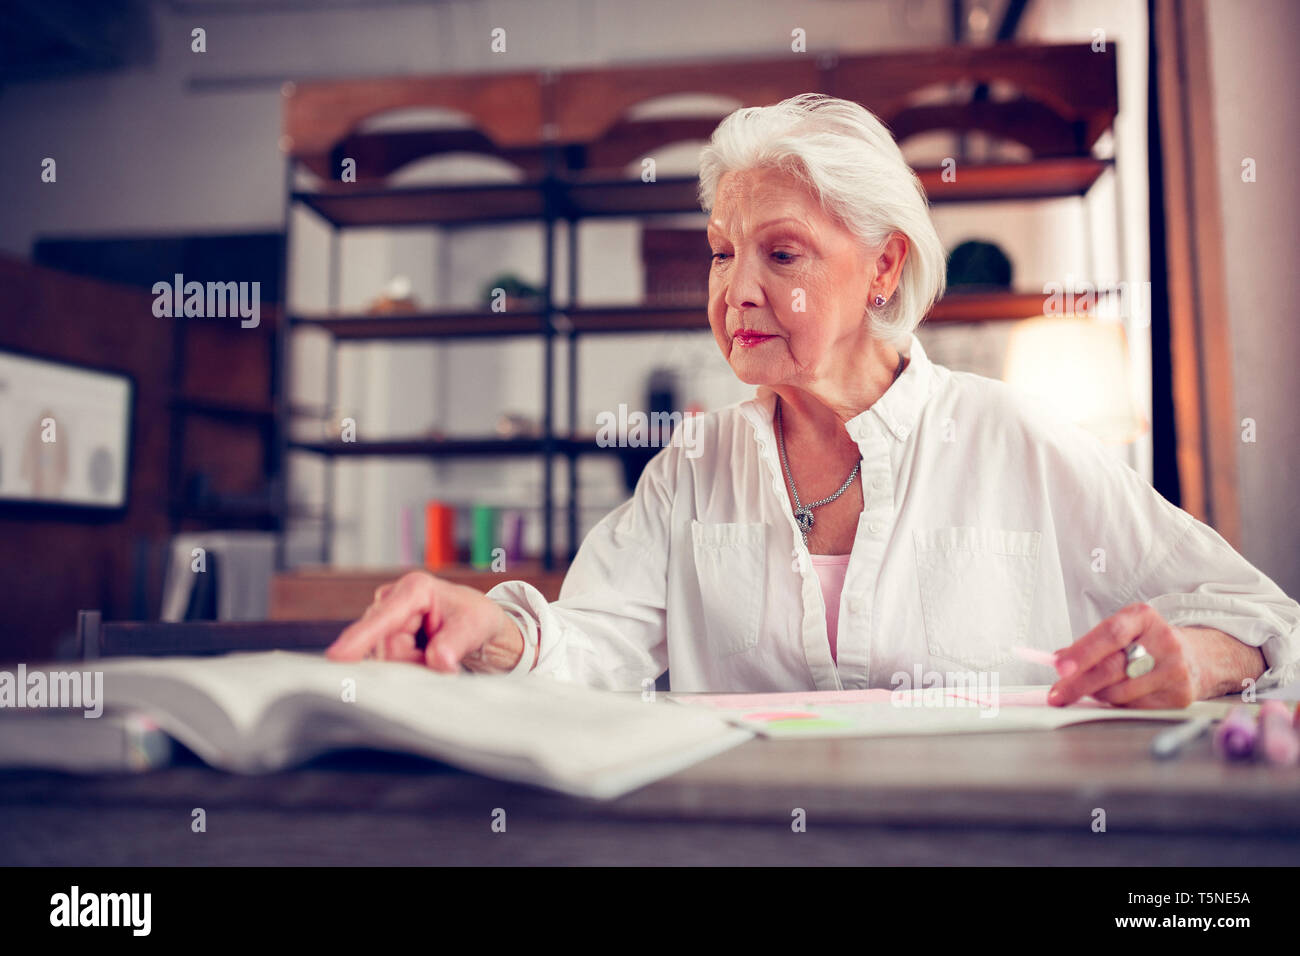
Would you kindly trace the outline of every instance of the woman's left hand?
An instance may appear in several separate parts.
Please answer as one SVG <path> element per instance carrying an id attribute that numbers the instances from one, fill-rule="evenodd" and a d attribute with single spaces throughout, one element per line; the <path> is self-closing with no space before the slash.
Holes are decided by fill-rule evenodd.
<path id="1" fill-rule="evenodd" d="M 1057 669 L 1061 676 L 1048 695 L 1049 704 L 1064 707 L 1088 695 L 1112 705 L 1146 709 L 1179 709 L 1199 699 L 1232 692 L 1246 678 L 1259 676 L 1265 667 L 1261 651 L 1217 630 L 1197 627 L 1172 628 L 1151 606 L 1139 603 L 1127 606 L 1106 619 L 1073 644 L 1057 652 Z M 1125 674 L 1128 660 L 1124 650 L 1137 640 L 1154 659 L 1155 665 L 1147 674 L 1131 679 Z"/>

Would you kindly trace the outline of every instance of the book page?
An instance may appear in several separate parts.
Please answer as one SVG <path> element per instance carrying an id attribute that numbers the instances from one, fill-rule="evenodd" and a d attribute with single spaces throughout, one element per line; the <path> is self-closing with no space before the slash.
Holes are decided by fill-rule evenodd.
<path id="1" fill-rule="evenodd" d="M 608 693 L 542 676 L 442 674 L 408 662 L 335 662 L 315 654 L 273 650 L 213 657 L 120 659 L 104 663 L 107 706 L 148 708 L 163 726 L 211 763 L 244 772 L 265 772 L 336 746 L 372 746 L 431 756 L 472 770 L 598 797 L 613 796 L 750 738 L 753 733 L 736 728 L 709 710 L 645 703 L 639 694 Z M 227 714 L 239 740 L 232 740 L 219 727 L 221 713 Z"/>

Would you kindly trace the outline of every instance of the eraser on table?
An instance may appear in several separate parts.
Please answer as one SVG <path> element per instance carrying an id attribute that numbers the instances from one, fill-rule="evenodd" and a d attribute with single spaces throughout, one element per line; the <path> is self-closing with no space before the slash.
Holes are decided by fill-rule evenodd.
<path id="1" fill-rule="evenodd" d="M 1234 707 L 1218 726 L 1214 736 L 1214 745 L 1217 752 L 1226 759 L 1247 759 L 1253 754 L 1258 733 L 1256 722 L 1249 708 L 1239 705 Z"/>
<path id="2" fill-rule="evenodd" d="M 1266 760 L 1272 764 L 1286 766 L 1295 765 L 1300 758 L 1300 742 L 1292 725 L 1291 716 L 1285 703 L 1279 700 L 1267 700 L 1261 706 L 1259 714 L 1259 748 Z"/>

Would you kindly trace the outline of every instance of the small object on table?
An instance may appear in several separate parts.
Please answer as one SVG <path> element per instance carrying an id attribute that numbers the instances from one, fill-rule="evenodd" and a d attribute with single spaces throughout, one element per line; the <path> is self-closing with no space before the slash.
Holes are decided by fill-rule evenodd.
<path id="1" fill-rule="evenodd" d="M 1152 741 L 1152 752 L 1155 757 L 1165 759 L 1176 756 L 1189 744 L 1201 737 L 1214 723 L 1215 718 L 1208 716 L 1201 716 L 1189 720 L 1160 732 Z"/>
<path id="2" fill-rule="evenodd" d="M 1227 760 L 1247 760 L 1253 755 L 1258 732 L 1256 721 L 1247 707 L 1239 705 L 1233 708 L 1220 724 L 1215 733 L 1214 742 L 1216 751 Z"/>
<path id="3" fill-rule="evenodd" d="M 1300 758 L 1300 743 L 1293 728 L 1291 716 L 1285 703 L 1279 700 L 1269 699 L 1262 704 L 1259 713 L 1259 751 L 1269 763 L 1280 766 L 1294 766 Z"/>

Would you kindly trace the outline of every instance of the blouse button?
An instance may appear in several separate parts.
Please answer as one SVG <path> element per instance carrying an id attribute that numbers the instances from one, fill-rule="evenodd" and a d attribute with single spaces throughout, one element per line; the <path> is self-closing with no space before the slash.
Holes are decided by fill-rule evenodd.
<path id="1" fill-rule="evenodd" d="M 868 529 L 873 535 L 880 534 L 883 529 L 882 523 L 874 521 L 868 524 Z"/>

